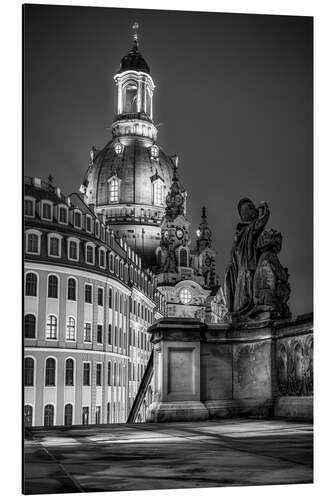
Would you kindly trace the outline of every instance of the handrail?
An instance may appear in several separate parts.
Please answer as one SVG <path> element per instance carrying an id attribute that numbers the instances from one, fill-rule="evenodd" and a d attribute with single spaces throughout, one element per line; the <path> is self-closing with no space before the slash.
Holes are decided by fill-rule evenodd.
<path id="1" fill-rule="evenodd" d="M 131 408 L 127 419 L 127 423 L 135 423 L 140 407 L 146 395 L 147 390 L 150 383 L 152 379 L 153 371 L 153 355 L 154 351 L 152 351 L 149 358 L 145 371 L 141 380 L 139 388 L 134 401 Z"/>

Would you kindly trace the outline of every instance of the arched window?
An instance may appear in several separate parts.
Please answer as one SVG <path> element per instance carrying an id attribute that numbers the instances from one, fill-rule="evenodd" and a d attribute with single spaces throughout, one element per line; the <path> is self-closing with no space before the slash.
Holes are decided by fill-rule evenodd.
<path id="1" fill-rule="evenodd" d="M 70 358 L 66 360 L 65 369 L 65 385 L 68 386 L 73 386 L 74 384 L 74 360 Z"/>
<path id="2" fill-rule="evenodd" d="M 54 275 L 50 275 L 48 278 L 48 297 L 51 298 L 58 298 L 58 277 Z"/>
<path id="3" fill-rule="evenodd" d="M 70 316 L 67 318 L 66 333 L 66 340 L 71 341 L 75 341 L 76 337 L 75 326 L 75 318 Z"/>
<path id="4" fill-rule="evenodd" d="M 33 409 L 31 405 L 25 405 L 24 408 L 24 426 L 27 427 L 31 427 L 33 422 Z"/>
<path id="5" fill-rule="evenodd" d="M 124 88 L 123 97 L 123 112 L 126 113 L 136 113 L 137 111 L 137 86 L 136 82 L 132 81 L 129 81 Z"/>
<path id="6" fill-rule="evenodd" d="M 181 248 L 179 254 L 179 265 L 182 267 L 187 267 L 188 265 L 188 254 L 186 249 L 185 248 Z"/>
<path id="7" fill-rule="evenodd" d="M 47 320 L 46 329 L 46 339 L 50 339 L 54 340 L 57 339 L 57 317 L 53 315 L 49 315 Z"/>
<path id="8" fill-rule="evenodd" d="M 25 292 L 26 296 L 37 296 L 37 275 L 33 273 L 27 273 L 26 276 L 26 283 Z"/>
<path id="9" fill-rule="evenodd" d="M 67 296 L 68 300 L 72 300 L 75 301 L 76 299 L 76 280 L 73 278 L 69 278 L 68 281 L 68 292 Z"/>
<path id="10" fill-rule="evenodd" d="M 55 386 L 55 378 L 56 362 L 54 358 L 48 358 L 46 359 L 45 368 L 45 386 Z"/>
<path id="11" fill-rule="evenodd" d="M 26 236 L 26 252 L 29 253 L 34 254 L 38 254 L 39 252 L 39 240 L 40 236 L 38 234 L 29 232 Z"/>
<path id="12" fill-rule="evenodd" d="M 64 416 L 64 425 L 67 426 L 71 426 L 73 422 L 73 408 L 72 404 L 69 403 L 65 405 Z"/>
<path id="13" fill-rule="evenodd" d="M 190 303 L 192 299 L 192 295 L 191 291 L 187 288 L 182 288 L 180 292 L 180 299 L 183 304 L 188 304 Z"/>
<path id="14" fill-rule="evenodd" d="M 24 360 L 24 386 L 33 386 L 34 384 L 34 359 L 30 357 L 26 357 Z"/>
<path id="15" fill-rule="evenodd" d="M 164 202 L 164 186 L 163 182 L 159 179 L 153 183 L 153 204 L 158 206 L 162 206 Z"/>
<path id="16" fill-rule="evenodd" d="M 68 211 L 67 207 L 61 206 L 59 209 L 59 222 L 65 224 L 67 224 L 68 220 Z"/>
<path id="17" fill-rule="evenodd" d="M 24 318 L 24 337 L 27 338 L 35 338 L 36 326 L 36 317 L 32 314 L 26 314 Z"/>
<path id="18" fill-rule="evenodd" d="M 112 178 L 110 181 L 109 185 L 110 193 L 110 202 L 118 202 L 119 200 L 119 180 L 115 178 Z"/>
<path id="19" fill-rule="evenodd" d="M 44 411 L 44 425 L 45 427 L 49 427 L 54 425 L 54 406 L 51 404 L 49 404 L 45 406 Z"/>

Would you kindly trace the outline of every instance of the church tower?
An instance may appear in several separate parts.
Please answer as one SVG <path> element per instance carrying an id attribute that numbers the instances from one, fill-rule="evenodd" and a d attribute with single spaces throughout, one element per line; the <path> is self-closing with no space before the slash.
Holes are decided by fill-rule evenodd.
<path id="1" fill-rule="evenodd" d="M 216 253 L 212 248 L 212 233 L 208 224 L 206 212 L 206 207 L 202 207 L 201 221 L 196 233 L 197 238 L 196 241 L 196 248 L 193 257 L 193 265 L 197 273 L 203 276 L 204 280 L 204 287 L 212 289 L 219 283 L 216 274 Z"/>
<path id="2" fill-rule="evenodd" d="M 117 93 L 117 109 L 111 128 L 111 139 L 102 149 L 91 148 L 90 163 L 85 175 L 80 189 L 86 203 L 113 228 L 115 234 L 120 237 L 142 257 L 145 264 L 150 267 L 154 264 L 156 249 L 159 245 L 161 236 L 161 225 L 166 205 L 166 195 L 169 191 L 172 183 L 173 169 L 173 162 L 157 142 L 157 130 L 153 118 L 153 101 L 155 86 L 148 64 L 139 50 L 138 33 L 138 23 L 133 24 L 133 35 L 132 48 L 121 60 L 120 66 L 114 77 Z"/>

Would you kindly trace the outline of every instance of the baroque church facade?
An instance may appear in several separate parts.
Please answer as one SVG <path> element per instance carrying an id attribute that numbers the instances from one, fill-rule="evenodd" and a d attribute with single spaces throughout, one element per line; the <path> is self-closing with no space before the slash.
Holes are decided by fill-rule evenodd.
<path id="1" fill-rule="evenodd" d="M 153 96 L 155 85 L 150 73 L 150 67 L 139 51 L 137 29 L 135 23 L 132 49 L 122 58 L 119 70 L 113 78 L 117 87 L 117 112 L 111 127 L 112 139 L 101 149 L 92 148 L 90 162 L 80 189 L 86 204 L 98 215 L 102 215 L 106 224 L 112 227 L 116 235 L 133 248 L 157 277 L 158 290 L 166 297 L 167 316 L 194 317 L 211 322 L 220 322 L 226 314 L 224 295 L 216 274 L 215 252 L 212 247 L 212 234 L 207 222 L 206 209 L 203 208 L 201 223 L 196 233 L 195 249 L 191 250 L 190 223 L 186 217 L 186 191 L 180 182 L 178 174 L 178 155 L 168 156 L 157 142 L 157 130 L 153 118 Z"/>

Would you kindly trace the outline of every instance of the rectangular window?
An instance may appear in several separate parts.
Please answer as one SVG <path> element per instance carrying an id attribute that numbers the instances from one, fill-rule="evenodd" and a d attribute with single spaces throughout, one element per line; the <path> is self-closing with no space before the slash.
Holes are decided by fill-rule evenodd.
<path id="1" fill-rule="evenodd" d="M 96 384 L 97 386 L 101 386 L 102 384 L 102 365 L 101 363 L 97 363 L 96 366 Z"/>
<path id="2" fill-rule="evenodd" d="M 85 302 L 88 303 L 92 304 L 92 285 L 88 284 L 86 284 L 85 287 Z"/>
<path id="3" fill-rule="evenodd" d="M 60 243 L 59 238 L 55 237 L 50 237 L 49 244 L 49 255 L 59 257 L 60 255 Z"/>
<path id="4" fill-rule="evenodd" d="M 110 287 L 109 292 L 109 302 L 108 306 L 111 310 L 112 306 L 112 290 Z"/>
<path id="5" fill-rule="evenodd" d="M 88 362 L 83 362 L 83 385 L 86 386 L 90 386 L 90 363 Z"/>
<path id="6" fill-rule="evenodd" d="M 112 343 L 112 326 L 110 323 L 108 326 L 108 344 L 111 345 Z"/>
<path id="7" fill-rule="evenodd" d="M 90 233 L 92 232 L 92 220 L 90 216 L 86 215 L 86 231 Z"/>
<path id="8" fill-rule="evenodd" d="M 51 212 L 52 208 L 50 204 L 48 203 L 43 203 L 42 208 L 42 218 L 47 220 L 51 220 L 52 216 Z"/>
<path id="9" fill-rule="evenodd" d="M 90 264 L 94 264 L 94 247 L 91 245 L 87 245 L 86 248 L 86 262 Z"/>
<path id="10" fill-rule="evenodd" d="M 81 213 L 77 212 L 74 212 L 74 226 L 77 228 L 81 228 L 82 222 Z"/>
<path id="11" fill-rule="evenodd" d="M 92 328 L 91 323 L 85 322 L 84 325 L 84 342 L 91 342 L 91 334 Z"/>
<path id="12" fill-rule="evenodd" d="M 98 288 L 98 304 L 99 306 L 103 306 L 103 290 L 102 288 Z"/>
<path id="13" fill-rule="evenodd" d="M 34 204 L 33 200 L 27 199 L 25 199 L 24 202 L 24 211 L 25 215 L 30 217 L 34 216 Z"/>
<path id="14" fill-rule="evenodd" d="M 69 259 L 74 260 L 78 260 L 78 244 L 77 242 L 72 240 L 72 241 L 69 242 Z"/>
<path id="15" fill-rule="evenodd" d="M 115 346 L 118 346 L 118 329 L 116 325 L 115 328 L 115 343 L 114 341 Z"/>
<path id="16" fill-rule="evenodd" d="M 29 253 L 38 254 L 39 252 L 39 237 L 37 234 L 29 233 L 28 232 L 27 239 L 27 247 L 26 251 Z"/>
<path id="17" fill-rule="evenodd" d="M 104 250 L 100 250 L 99 259 L 99 263 L 100 267 L 104 268 L 106 267 L 105 260 L 106 260 L 105 257 L 105 252 Z"/>
<path id="18" fill-rule="evenodd" d="M 67 223 L 68 212 L 66 207 L 60 207 L 59 210 L 59 222 L 64 224 L 68 224 Z"/>
<path id="19" fill-rule="evenodd" d="M 103 329 L 102 325 L 98 324 L 100 325 L 97 325 L 97 343 L 101 343 L 103 342 L 102 339 L 102 327 Z"/>

